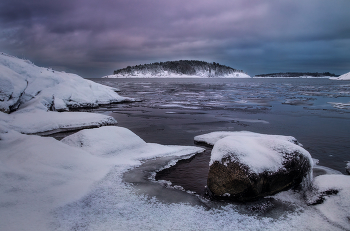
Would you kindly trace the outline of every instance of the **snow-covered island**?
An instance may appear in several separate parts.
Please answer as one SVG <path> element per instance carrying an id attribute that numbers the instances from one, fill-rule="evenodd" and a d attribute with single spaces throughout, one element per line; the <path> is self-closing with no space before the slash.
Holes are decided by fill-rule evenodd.
<path id="1" fill-rule="evenodd" d="M 250 76 L 245 73 L 241 70 L 239 70 L 223 65 L 214 62 L 210 63 L 202 61 L 190 60 L 178 60 L 180 61 L 175 61 L 159 62 L 148 64 L 132 66 L 129 66 L 125 68 L 114 71 L 113 75 L 104 76 L 103 78 L 250 78 Z"/>
<path id="2" fill-rule="evenodd" d="M 332 77 L 329 79 L 336 80 L 350 80 L 350 72 L 346 73 L 338 77 Z"/>
<path id="3" fill-rule="evenodd" d="M 238 211 L 240 204 L 206 206 L 212 202 L 194 195 L 183 193 L 197 199 L 201 203 L 195 204 L 180 201 L 172 203 L 160 201 L 157 197 L 150 197 L 144 184 L 136 189 L 135 184 L 126 182 L 122 177 L 129 171 L 149 162 L 165 158 L 170 162 L 153 165 L 155 171 L 175 163 L 180 159 L 185 159 L 203 151 L 202 147 L 153 144 L 145 141 L 128 129 L 115 126 L 117 122 L 109 115 L 83 112 L 70 112 L 71 107 L 96 107 L 101 104 L 112 103 L 133 100 L 118 95 L 114 89 L 86 80 L 78 76 L 35 66 L 33 63 L 1 53 L 0 58 L 0 225 L 0 231 L 25 230 L 161 230 L 344 230 L 349 230 L 350 204 L 350 176 L 339 175 L 325 175 L 316 177 L 306 195 L 307 201 L 302 193 L 291 190 L 285 191 L 269 197 L 260 207 L 274 210 L 269 201 L 275 201 L 287 208 L 281 215 L 278 210 L 275 217 L 261 216 Z M 84 129 L 66 137 L 60 141 L 50 137 L 42 137 L 33 133 L 49 131 L 55 132 L 66 129 L 79 129 L 89 127 L 100 127 L 91 129 Z M 197 141 L 215 144 L 225 137 L 229 139 L 232 134 L 219 132 L 196 138 Z M 273 142 L 297 142 L 291 137 L 282 137 L 269 136 Z M 269 149 L 284 148 L 278 145 L 272 145 Z M 157 190 L 176 190 L 175 188 L 167 189 L 161 187 Z M 152 176 L 147 180 L 157 184 Z"/>

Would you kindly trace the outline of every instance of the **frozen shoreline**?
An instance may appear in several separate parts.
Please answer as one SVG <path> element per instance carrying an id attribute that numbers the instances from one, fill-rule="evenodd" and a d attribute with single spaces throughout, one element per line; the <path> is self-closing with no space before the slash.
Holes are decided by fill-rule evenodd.
<path id="1" fill-rule="evenodd" d="M 209 208 L 191 200 L 187 201 L 176 190 L 174 195 L 180 195 L 179 199 L 172 202 L 161 201 L 157 196 L 157 188 L 136 181 L 132 182 L 132 170 L 146 165 L 154 171 L 171 165 L 176 160 L 186 158 L 196 153 L 203 152 L 202 148 L 191 146 L 162 145 L 146 142 L 129 130 L 121 127 L 102 125 L 112 125 L 117 122 L 110 116 L 84 112 L 61 112 L 53 111 L 52 104 L 65 111 L 71 105 L 97 104 L 118 96 L 111 88 L 92 84 L 87 88 L 82 87 L 86 82 L 77 77 L 73 77 L 78 83 L 64 83 L 62 78 L 68 77 L 64 72 L 59 79 L 52 70 L 41 69 L 28 62 L 8 56 L 2 56 L 1 79 L 8 87 L 1 96 L 4 100 L 0 102 L 4 110 L 10 109 L 16 111 L 9 114 L 0 111 L 0 199 L 0 230 L 125 230 L 131 227 L 135 230 L 257 230 L 265 229 L 276 230 L 314 229 L 341 230 L 348 228 L 349 204 L 349 176 L 335 175 L 319 176 L 309 200 L 322 196 L 322 191 L 336 188 L 339 194 L 326 196 L 324 204 L 307 206 L 302 194 L 291 190 L 280 193 L 258 204 L 242 208 L 239 204 L 229 204 L 219 205 Z M 82 130 L 59 141 L 52 138 L 21 134 L 25 132 L 29 134 L 67 128 L 71 129 L 91 125 L 103 127 Z M 268 200 L 280 203 L 285 209 L 274 211 L 274 204 Z M 248 211 L 259 208 L 263 214 L 255 214 Z M 86 89 L 92 89 L 94 97 L 87 95 Z M 25 79 L 29 85 L 23 87 L 21 78 Z M 162 163 L 157 162 L 158 157 L 167 159 Z M 123 177 L 129 173 L 129 183 Z M 269 216 L 264 215 L 266 211 L 270 211 Z M 13 83 L 11 76 L 18 80 Z M 47 75 L 39 79 L 40 74 Z M 18 76 L 24 71 L 24 76 Z M 191 198 L 196 196 L 189 194 Z M 22 72 L 17 73 L 20 68 Z M 157 183 L 161 189 L 162 185 Z"/>

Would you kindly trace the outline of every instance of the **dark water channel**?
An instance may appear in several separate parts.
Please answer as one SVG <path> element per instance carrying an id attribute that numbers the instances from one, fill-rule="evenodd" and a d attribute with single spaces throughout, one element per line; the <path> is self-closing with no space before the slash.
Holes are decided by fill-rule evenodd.
<path id="1" fill-rule="evenodd" d="M 346 161 L 350 161 L 350 82 L 333 81 L 326 79 L 92 79 L 93 81 L 121 89 L 120 95 L 137 98 L 141 101 L 128 104 L 117 104 L 93 110 L 97 112 L 113 116 L 118 122 L 119 126 L 125 127 L 131 130 L 147 142 L 176 145 L 194 145 L 194 136 L 215 131 L 239 131 L 244 130 L 268 134 L 290 135 L 297 138 L 311 154 L 315 158 L 319 160 L 319 164 L 339 171 L 345 174 Z M 203 194 L 209 166 L 210 148 L 207 151 L 188 160 L 179 161 L 178 164 L 158 174 L 155 179 L 171 181 L 175 185 L 180 185 L 186 190 L 195 191 L 199 196 Z"/>

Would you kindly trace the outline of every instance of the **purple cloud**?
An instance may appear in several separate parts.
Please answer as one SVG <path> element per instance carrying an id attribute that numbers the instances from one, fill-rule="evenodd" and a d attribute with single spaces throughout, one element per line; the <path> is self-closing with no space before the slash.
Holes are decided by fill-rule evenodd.
<path id="1" fill-rule="evenodd" d="M 121 68 L 127 65 L 133 65 L 151 62 L 184 59 L 196 59 L 220 63 L 244 70 L 251 75 L 268 72 L 291 71 L 328 71 L 340 74 L 347 72 L 350 63 L 350 34 L 349 17 L 350 2 L 346 0 L 328 1 L 324 0 L 294 1 L 255 1 L 251 0 L 221 1 L 194 1 L 133 0 L 123 1 L 101 0 L 66 0 L 56 1 L 34 0 L 29 1 L 13 0 L 2 0 L 0 4 L 0 26 L 1 30 L 0 47 L 1 51 L 30 59 L 39 65 L 54 67 L 79 74 L 85 77 L 98 77 L 112 73 L 114 69 Z"/>

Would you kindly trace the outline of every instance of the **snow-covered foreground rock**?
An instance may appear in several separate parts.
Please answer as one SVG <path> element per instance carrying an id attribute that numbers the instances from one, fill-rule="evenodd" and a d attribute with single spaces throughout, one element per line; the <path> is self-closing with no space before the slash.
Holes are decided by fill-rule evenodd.
<path id="1" fill-rule="evenodd" d="M 209 193 L 215 198 L 226 198 L 231 200 L 246 201 L 253 200 L 298 186 L 303 181 L 307 184 L 311 181 L 312 175 L 312 168 L 313 162 L 310 154 L 300 146 L 294 137 L 273 135 L 268 135 L 249 132 L 216 132 L 204 135 L 194 138 L 198 142 L 215 143 L 211 155 L 207 184 Z"/>
<path id="2" fill-rule="evenodd" d="M 204 150 L 198 147 L 168 146 L 147 143 L 126 128 L 112 126 L 95 129 L 83 130 L 66 138 L 61 142 L 51 138 L 47 138 L 31 135 L 24 135 L 12 130 L 1 127 L 0 134 L 0 223 L 0 230 L 50 230 L 50 224 L 54 219 L 52 212 L 56 208 L 75 201 L 87 194 L 113 169 L 122 172 L 131 167 L 141 165 L 141 160 L 163 156 L 176 156 L 191 155 Z M 120 181 L 117 187 L 124 185 Z"/>
<path id="3" fill-rule="evenodd" d="M 338 77 L 332 77 L 329 79 L 336 80 L 350 80 L 350 72 L 348 73 L 346 73 Z"/>

